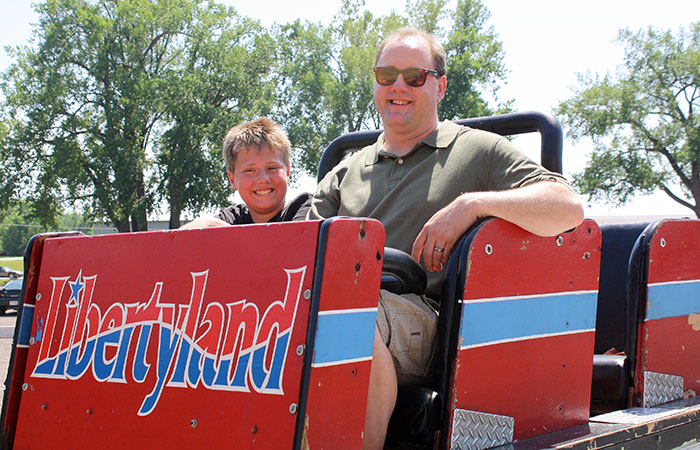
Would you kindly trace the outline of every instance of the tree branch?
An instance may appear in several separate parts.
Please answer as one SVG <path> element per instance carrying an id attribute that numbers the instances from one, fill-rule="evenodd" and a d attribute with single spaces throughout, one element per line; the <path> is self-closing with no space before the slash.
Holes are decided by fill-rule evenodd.
<path id="1" fill-rule="evenodd" d="M 664 184 L 662 184 L 661 187 L 663 191 L 675 201 L 683 206 L 690 208 L 691 210 L 695 210 L 696 206 L 692 204 L 681 198 L 675 194 Z"/>

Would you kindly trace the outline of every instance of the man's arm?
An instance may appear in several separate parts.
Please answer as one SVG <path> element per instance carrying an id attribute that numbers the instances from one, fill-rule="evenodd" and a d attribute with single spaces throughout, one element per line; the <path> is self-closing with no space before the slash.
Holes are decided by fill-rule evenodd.
<path id="1" fill-rule="evenodd" d="M 541 236 L 552 236 L 575 227 L 583 221 L 583 206 L 577 195 L 567 185 L 554 181 L 542 181 L 519 188 L 503 191 L 466 193 L 461 195 L 451 203 L 436 213 L 424 226 L 414 242 L 412 250 L 412 257 L 419 261 L 422 253 L 425 267 L 429 270 L 439 270 L 442 264 L 446 263 L 453 248 L 460 236 L 480 218 L 487 217 L 498 217 L 513 223 L 528 231 Z M 434 251 L 435 247 L 444 251 Z"/>

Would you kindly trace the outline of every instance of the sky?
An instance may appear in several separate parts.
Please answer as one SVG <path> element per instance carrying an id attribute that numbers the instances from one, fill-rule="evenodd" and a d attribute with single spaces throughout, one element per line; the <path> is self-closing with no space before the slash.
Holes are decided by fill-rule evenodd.
<path id="1" fill-rule="evenodd" d="M 613 73 L 623 58 L 623 47 L 615 41 L 618 31 L 625 28 L 636 30 L 650 27 L 676 31 L 700 19 L 700 2 L 696 0 L 592 0 L 575 2 L 564 0 L 481 0 L 492 14 L 488 24 L 493 27 L 503 45 L 506 68 L 510 71 L 499 92 L 500 99 L 515 99 L 514 109 L 520 111 L 535 110 L 551 113 L 560 102 L 571 97 L 577 84 L 577 74 L 589 72 L 595 74 Z M 329 23 L 341 6 L 343 0 L 222 0 L 226 4 L 234 6 L 241 15 L 257 19 L 265 26 L 275 23 L 287 23 L 296 20 Z M 4 70 L 12 61 L 4 50 L 5 46 L 26 45 L 31 37 L 32 25 L 38 22 L 28 0 L 0 0 L 0 47 L 0 70 Z M 625 206 L 587 203 L 586 214 L 590 216 L 613 215 L 689 215 L 693 212 L 681 206 L 660 192 L 647 196 L 638 196 Z M 570 177 L 584 167 L 592 146 L 586 139 L 577 143 L 565 138 L 564 155 L 564 174 Z M 383 15 L 393 11 L 404 13 L 405 0 L 366 0 L 366 6 L 374 15 Z M 530 154 L 538 155 L 538 142 L 531 139 L 518 139 L 517 143 Z M 313 189 L 313 184 L 303 184 L 304 189 Z"/>

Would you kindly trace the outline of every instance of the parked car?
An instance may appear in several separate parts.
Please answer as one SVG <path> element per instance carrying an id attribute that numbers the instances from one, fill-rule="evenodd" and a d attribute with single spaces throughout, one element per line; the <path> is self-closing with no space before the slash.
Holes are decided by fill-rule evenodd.
<path id="1" fill-rule="evenodd" d="M 5 286 L 0 287 L 0 315 L 4 315 L 8 309 L 17 309 L 22 289 L 23 282 L 22 278 L 10 280 Z"/>
<path id="2" fill-rule="evenodd" d="M 23 272 L 4 266 L 0 266 L 0 277 L 4 277 L 12 279 L 16 279 L 21 277 L 23 276 Z"/>

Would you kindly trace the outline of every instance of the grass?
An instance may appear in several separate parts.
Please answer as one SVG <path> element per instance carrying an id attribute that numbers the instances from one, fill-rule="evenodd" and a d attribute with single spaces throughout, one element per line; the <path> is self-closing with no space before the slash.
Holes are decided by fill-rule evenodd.
<path id="1" fill-rule="evenodd" d="M 0 257 L 0 265 L 12 268 L 16 270 L 24 271 L 23 262 L 23 257 Z M 7 278 L 0 278 L 0 286 L 4 286 L 10 280 Z"/>
<path id="2" fill-rule="evenodd" d="M 23 271 L 24 269 L 23 257 L 0 257 L 0 265 L 12 268 L 13 269 Z"/>

